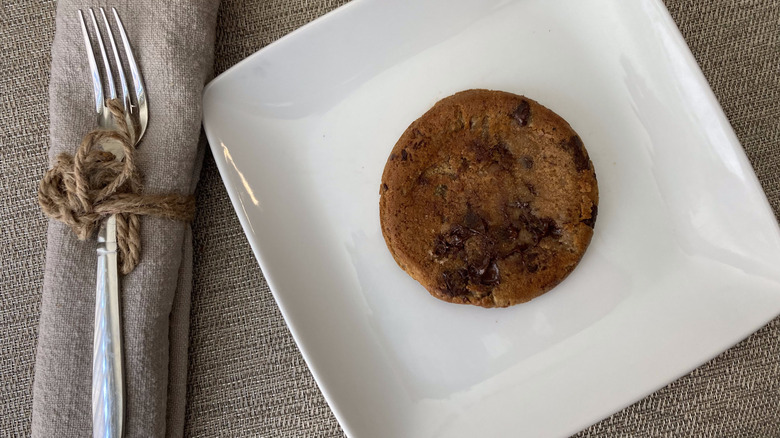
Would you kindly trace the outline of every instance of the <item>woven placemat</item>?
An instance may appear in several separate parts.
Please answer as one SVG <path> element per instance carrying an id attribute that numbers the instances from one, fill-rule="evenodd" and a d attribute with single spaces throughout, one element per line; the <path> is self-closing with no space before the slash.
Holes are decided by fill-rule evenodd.
<path id="1" fill-rule="evenodd" d="M 242 232 L 212 158 L 207 155 L 198 191 L 199 213 L 195 223 L 195 287 L 192 312 L 188 401 L 186 435 L 191 436 L 228 436 L 321 437 L 344 436 L 314 382 L 283 321 Z M 32 381 L 45 241 L 46 223 L 35 202 L 36 185 L 47 164 L 48 137 L 47 90 L 50 48 L 54 29 L 54 3 L 5 0 L 0 24 L 0 100 L 3 114 L 0 125 L 0 381 L 4 403 L 0 403 L 0 436 L 29 436 Z M 780 209 L 780 46 L 780 0 L 666 0 L 666 3 L 725 110 L 758 175 L 777 216 Z M 688 375 L 577 435 L 582 437 L 603 436 L 637 436 L 780 437 L 780 317 L 749 338 Z M 223 0 L 218 25 L 215 69 L 217 74 L 274 40 L 342 4 L 344 0 Z"/>
<path id="2" fill-rule="evenodd" d="M 37 186 L 48 164 L 48 87 L 51 45 L 54 33 L 55 2 L 32 2 L 24 0 L 3 0 L 0 15 L 0 139 L 0 401 L 0 436 L 30 436 L 32 397 L 32 385 L 46 242 L 47 221 L 37 203 Z"/>

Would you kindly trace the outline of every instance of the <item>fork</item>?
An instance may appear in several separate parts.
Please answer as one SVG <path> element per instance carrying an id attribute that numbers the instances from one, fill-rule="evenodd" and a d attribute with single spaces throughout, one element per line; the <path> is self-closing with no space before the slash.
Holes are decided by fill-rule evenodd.
<path id="1" fill-rule="evenodd" d="M 123 434 L 124 414 L 124 392 L 123 359 L 120 311 L 119 306 L 119 279 L 117 261 L 116 216 L 112 215 L 101 223 L 98 234 L 98 253 L 95 322 L 93 348 L 92 397 L 93 438 L 121 438 Z M 113 68 L 107 53 L 94 11 L 90 7 L 89 12 L 102 59 L 109 99 L 118 98 L 112 70 L 116 70 L 119 77 L 125 117 L 135 117 L 138 122 L 135 144 L 139 142 L 144 134 L 148 123 L 148 106 L 143 79 L 130 46 L 124 27 L 115 8 L 111 8 L 122 43 L 134 86 L 130 90 L 111 27 L 103 8 L 99 8 L 102 21 L 111 46 L 114 62 Z M 97 123 L 100 128 L 111 130 L 115 128 L 111 114 L 106 105 L 103 85 L 83 13 L 80 9 L 78 13 L 84 40 L 94 93 Z M 123 149 L 110 150 L 120 162 L 124 157 Z"/>

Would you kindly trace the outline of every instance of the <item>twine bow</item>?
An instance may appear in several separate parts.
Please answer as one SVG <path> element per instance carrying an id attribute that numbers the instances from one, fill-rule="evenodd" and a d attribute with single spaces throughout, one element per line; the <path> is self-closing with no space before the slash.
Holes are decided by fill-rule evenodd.
<path id="1" fill-rule="evenodd" d="M 126 120 L 121 102 L 117 98 L 106 101 L 116 128 L 112 130 L 97 129 L 90 132 L 83 138 L 75 156 L 61 152 L 52 168 L 46 172 L 39 186 L 38 195 L 39 204 L 46 215 L 68 225 L 81 241 L 90 237 L 103 219 L 112 214 L 116 215 L 120 270 L 124 274 L 131 272 L 140 261 L 140 215 L 149 215 L 179 221 L 191 222 L 195 211 L 195 197 L 176 194 L 142 194 L 142 178 L 135 161 L 135 126 Z M 119 162 L 107 148 L 119 145 L 124 153 L 124 160 Z"/>

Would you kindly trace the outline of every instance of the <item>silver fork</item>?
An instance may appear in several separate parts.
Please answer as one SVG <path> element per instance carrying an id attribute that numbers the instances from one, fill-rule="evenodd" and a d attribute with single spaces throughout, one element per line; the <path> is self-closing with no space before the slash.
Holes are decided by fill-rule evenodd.
<path id="1" fill-rule="evenodd" d="M 121 438 L 123 433 L 124 411 L 123 357 L 119 300 L 119 279 L 117 263 L 116 216 L 112 215 L 101 224 L 98 234 L 98 259 L 93 357 L 92 394 L 93 438 Z M 148 105 L 142 76 L 133 54 L 123 25 L 116 10 L 112 9 L 133 81 L 132 93 L 128 84 L 111 27 L 102 6 L 100 11 L 113 54 L 114 68 L 107 54 L 98 22 L 91 8 L 89 12 L 103 62 L 109 99 L 118 98 L 112 70 L 116 70 L 119 76 L 125 114 L 137 118 L 139 129 L 135 143 L 139 142 L 145 132 L 148 121 Z M 111 114 L 106 105 L 103 85 L 82 11 L 78 10 L 93 86 L 98 126 L 110 130 L 115 128 Z M 120 162 L 124 157 L 123 149 L 110 150 Z"/>

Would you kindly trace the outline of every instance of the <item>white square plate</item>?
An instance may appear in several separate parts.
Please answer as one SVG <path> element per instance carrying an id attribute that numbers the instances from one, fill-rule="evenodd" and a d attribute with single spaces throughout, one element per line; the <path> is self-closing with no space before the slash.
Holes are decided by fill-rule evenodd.
<path id="1" fill-rule="evenodd" d="M 354 437 L 560 436 L 572 433 L 647 395 L 736 343 L 780 313 L 780 233 L 765 196 L 729 124 L 667 11 L 659 0 L 357 0 L 256 53 L 213 81 L 204 94 L 204 123 L 215 158 L 245 232 L 285 318 L 322 391 L 347 434 Z M 390 150 L 405 128 L 439 99 L 469 87 L 499 89 L 530 96 L 562 115 L 578 132 L 588 148 L 598 176 L 601 198 L 594 240 L 577 270 L 557 288 L 532 302 L 505 309 L 486 309 L 448 304 L 435 299 L 397 267 L 386 248 L 379 228 L 378 205 L 380 177 Z"/>

